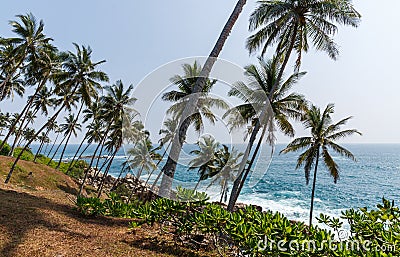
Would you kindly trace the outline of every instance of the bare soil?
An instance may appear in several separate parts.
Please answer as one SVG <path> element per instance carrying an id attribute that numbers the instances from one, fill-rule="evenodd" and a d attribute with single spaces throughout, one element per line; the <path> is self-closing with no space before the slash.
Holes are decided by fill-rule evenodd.
<path id="1" fill-rule="evenodd" d="M 211 253 L 188 249 L 175 244 L 173 239 L 169 236 L 159 234 L 158 229 L 149 227 L 143 227 L 132 230 L 127 229 L 130 220 L 103 217 L 87 218 L 78 213 L 74 207 L 74 195 L 77 191 L 78 187 L 77 183 L 69 177 L 62 173 L 43 165 L 22 161 L 9 184 L 4 184 L 4 180 L 11 164 L 12 158 L 6 157 L 0 157 L 0 257 L 7 257 L 21 256 L 60 257 L 82 256 L 93 257 L 132 256 L 138 257 L 145 256 L 158 256 L 163 257 L 172 256 L 189 257 L 216 256 Z"/>

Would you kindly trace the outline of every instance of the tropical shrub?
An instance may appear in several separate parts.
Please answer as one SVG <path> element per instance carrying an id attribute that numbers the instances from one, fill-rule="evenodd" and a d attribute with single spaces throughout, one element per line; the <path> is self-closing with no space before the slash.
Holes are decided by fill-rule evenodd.
<path id="1" fill-rule="evenodd" d="M 7 156 L 11 149 L 10 145 L 6 143 L 5 143 L 3 147 L 0 151 L 0 155 Z M 0 145 L 1 145 L 3 141 L 1 139 L 0 141 Z"/>
<path id="2" fill-rule="evenodd" d="M 330 227 L 339 233 L 346 231 L 344 236 L 347 238 L 340 238 L 340 239 L 353 244 L 353 252 L 357 254 L 362 255 L 367 253 L 371 256 L 400 256 L 400 212 L 399 208 L 395 206 L 394 202 L 383 198 L 382 203 L 377 205 L 377 209 L 373 210 L 369 210 L 366 208 L 361 208 L 358 210 L 351 209 L 342 212 L 341 218 L 346 221 L 350 228 L 348 231 L 344 230 L 343 223 L 337 219 L 321 214 L 318 221 Z"/>
<path id="3" fill-rule="evenodd" d="M 30 149 L 26 149 L 22 154 L 20 158 L 22 160 L 29 161 L 33 161 L 34 157 L 34 155 Z M 17 147 L 14 151 L 14 157 L 18 156 L 21 153 L 22 149 L 23 148 Z"/>

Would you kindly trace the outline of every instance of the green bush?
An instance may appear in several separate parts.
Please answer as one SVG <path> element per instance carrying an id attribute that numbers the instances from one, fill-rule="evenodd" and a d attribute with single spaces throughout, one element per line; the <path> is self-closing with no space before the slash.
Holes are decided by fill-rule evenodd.
<path id="1" fill-rule="evenodd" d="M 33 161 L 34 157 L 34 155 L 30 149 L 29 148 L 25 150 L 22 154 L 20 158 L 22 160 L 29 161 Z M 15 148 L 13 156 L 16 157 L 20 154 L 23 148 L 19 147 L 16 147 L 18 148 Z"/>
<path id="2" fill-rule="evenodd" d="M 0 155 L 7 156 L 11 149 L 10 145 L 6 143 L 5 143 L 3 147 L 0 151 Z M 4 143 L 2 142 L 4 141 L 0 140 L 0 144 Z"/>

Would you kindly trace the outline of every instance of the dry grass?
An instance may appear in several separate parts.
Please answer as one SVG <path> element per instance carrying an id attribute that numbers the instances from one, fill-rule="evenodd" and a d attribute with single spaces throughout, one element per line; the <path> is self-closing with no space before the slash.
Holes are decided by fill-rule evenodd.
<path id="1" fill-rule="evenodd" d="M 168 236 L 158 234 L 158 229 L 142 227 L 129 232 L 128 227 L 129 220 L 100 217 L 94 218 L 87 218 L 82 216 L 74 209 L 73 194 L 77 189 L 77 184 L 70 178 L 59 172 L 45 166 L 22 161 L 19 165 L 19 169 L 14 174 L 10 184 L 4 185 L 5 174 L 11 162 L 11 158 L 0 157 L 0 257 L 22 256 L 59 257 L 82 256 L 108 257 L 113 256 L 158 256 L 162 257 L 173 256 L 215 256 L 206 252 L 198 252 L 175 245 L 172 239 Z"/>

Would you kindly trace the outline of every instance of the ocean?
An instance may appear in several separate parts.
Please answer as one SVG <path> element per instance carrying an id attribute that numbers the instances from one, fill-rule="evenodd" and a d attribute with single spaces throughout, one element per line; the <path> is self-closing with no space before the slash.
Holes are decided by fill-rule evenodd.
<path id="1" fill-rule="evenodd" d="M 357 162 L 338 156 L 333 155 L 340 168 L 340 178 L 336 185 L 321 161 L 318 169 L 314 208 L 314 218 L 321 213 L 339 217 L 342 210 L 364 207 L 373 208 L 381 201 L 382 197 L 393 200 L 399 205 L 400 197 L 400 144 L 349 144 L 344 146 L 356 156 Z M 243 203 L 259 205 L 265 210 L 279 211 L 290 219 L 306 222 L 308 220 L 311 192 L 312 174 L 310 180 L 310 184 L 306 186 L 303 168 L 295 170 L 298 153 L 279 155 L 280 150 L 286 145 L 277 145 L 272 156 L 270 147 L 263 147 L 253 172 L 253 177 L 249 178 L 243 189 L 238 201 Z M 184 151 L 176 172 L 174 186 L 182 185 L 193 189 L 198 179 L 197 171 L 188 171 L 185 165 L 190 160 L 190 156 L 186 154 L 195 146 L 188 146 L 184 147 Z M 118 176 L 121 169 L 121 164 L 128 158 L 122 148 L 110 169 L 110 175 Z M 204 181 L 198 188 L 207 192 L 212 200 L 218 200 L 220 189 L 218 185 L 208 187 L 210 181 Z M 72 158 L 79 145 L 69 145 L 66 150 L 65 159 Z M 85 155 L 90 155 L 94 152 L 95 146 L 91 146 Z M 150 181 L 154 180 L 157 173 L 151 176 Z M 31 150 L 36 151 L 37 146 L 33 145 Z M 142 179 L 148 179 L 145 171 Z M 238 145 L 238 149 L 245 147 Z"/>

